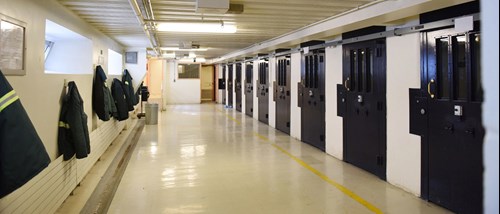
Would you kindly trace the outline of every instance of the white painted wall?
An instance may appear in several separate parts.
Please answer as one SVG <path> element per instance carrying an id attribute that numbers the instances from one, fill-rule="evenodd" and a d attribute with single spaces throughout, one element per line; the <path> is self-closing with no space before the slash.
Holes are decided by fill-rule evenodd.
<path id="1" fill-rule="evenodd" d="M 387 38 L 387 181 L 416 195 L 420 195 L 421 183 L 421 137 L 409 133 L 410 116 L 409 97 L 409 88 L 420 88 L 420 34 L 411 34 L 403 36 Z"/>
<path id="2" fill-rule="evenodd" d="M 253 110 L 253 118 L 256 120 L 258 120 L 259 114 L 259 98 L 257 97 L 258 91 L 258 87 L 257 83 L 259 80 L 259 69 L 258 71 L 260 60 L 255 60 L 254 63 L 253 70 L 254 68 L 253 77 L 253 86 L 254 90 L 253 91 L 254 95 Z"/>
<path id="3" fill-rule="evenodd" d="M 93 74 L 92 69 L 93 68 L 92 64 L 92 47 L 93 49 L 92 41 L 86 38 L 80 38 L 82 39 L 60 40 L 55 42 L 46 61 L 45 66 L 46 73 L 59 74 Z"/>
<path id="4" fill-rule="evenodd" d="M 342 79 L 343 64 L 342 59 L 342 46 L 335 47 L 326 48 L 326 72 L 325 76 L 326 96 L 326 152 L 327 153 L 341 160 L 343 159 L 343 118 L 337 116 L 337 84 L 343 84 Z"/>
<path id="5" fill-rule="evenodd" d="M 236 64 L 235 64 L 231 67 L 233 67 L 232 71 L 230 72 L 232 72 L 232 76 L 233 88 L 232 87 L 231 92 L 233 95 L 233 104 L 232 102 L 233 109 L 236 109 L 237 106 L 236 101 L 236 94 L 235 90 L 236 86 Z"/>
<path id="6" fill-rule="evenodd" d="M 48 19 L 60 24 L 85 37 L 92 39 L 92 63 L 97 64 L 100 51 L 109 49 L 118 50 L 123 49 L 120 45 L 94 28 L 58 3 L 54 0 L 36 1 L 19 0 L 15 1 L 7 0 L 0 0 L 0 13 L 22 21 L 27 24 L 26 43 L 26 76 L 8 76 L 7 78 L 21 99 L 22 103 L 42 140 L 51 160 L 55 160 L 59 154 L 57 146 L 57 135 L 60 106 L 60 99 L 65 79 L 76 82 L 84 102 L 85 113 L 89 116 L 88 125 L 90 130 L 97 128 L 92 126 L 98 119 L 93 116 L 91 98 L 92 92 L 93 68 L 89 66 L 87 74 L 70 75 L 60 74 L 45 74 L 44 61 L 45 31 L 45 20 Z M 103 56 L 107 59 L 107 54 Z M 108 66 L 102 66 L 106 69 Z"/>
<path id="7" fill-rule="evenodd" d="M 498 10 L 499 6 L 499 1 L 481 1 L 482 21 L 482 54 L 483 86 L 485 93 L 485 102 L 483 106 L 483 118 L 486 129 L 486 135 L 484 147 L 484 163 L 485 167 L 484 188 L 484 212 L 490 214 L 499 213 L 499 123 L 499 65 L 498 60 L 499 56 L 498 52 L 499 42 L 498 38 L 499 22 L 499 14 Z"/>
<path id="8" fill-rule="evenodd" d="M 301 80 L 301 69 L 302 65 L 301 60 L 302 53 L 295 53 L 291 55 L 291 136 L 301 141 L 301 108 L 298 107 L 298 84 Z"/>
<path id="9" fill-rule="evenodd" d="M 145 48 L 129 48 L 125 50 L 128 52 L 138 52 L 138 55 L 137 64 L 130 64 L 126 63 L 125 65 L 125 69 L 127 69 L 132 77 L 133 79 L 134 89 L 138 90 L 137 89 L 137 88 L 145 78 L 147 70 L 147 53 Z M 124 55 L 125 57 L 125 53 L 121 53 Z"/>
<path id="10" fill-rule="evenodd" d="M 167 73 L 166 80 L 165 91 L 166 95 L 164 98 L 168 105 L 181 104 L 201 104 L 201 79 L 178 79 L 178 75 L 177 71 L 178 67 L 178 63 L 174 61 L 167 61 L 165 64 L 166 75 Z"/>
<path id="11" fill-rule="evenodd" d="M 275 91 L 274 87 L 274 83 L 276 80 L 276 57 L 270 57 L 269 62 L 269 126 L 276 128 L 276 103 L 274 100 L 274 95 Z"/>
<path id="12" fill-rule="evenodd" d="M 245 63 L 241 63 L 242 68 L 241 79 L 241 84 L 242 102 L 242 109 L 241 109 L 243 114 L 246 114 L 246 84 L 245 80 L 246 82 L 245 76 L 246 78 L 246 65 Z"/>

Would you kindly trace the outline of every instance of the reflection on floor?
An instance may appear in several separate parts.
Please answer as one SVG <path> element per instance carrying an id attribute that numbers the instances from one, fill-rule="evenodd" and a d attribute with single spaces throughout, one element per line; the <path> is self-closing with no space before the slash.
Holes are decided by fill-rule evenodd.
<path id="1" fill-rule="evenodd" d="M 146 126 L 110 207 L 109 213 L 252 213 L 374 213 L 447 213 L 447 211 L 403 191 L 357 168 L 336 159 L 312 147 L 294 139 L 270 127 L 231 109 L 224 109 L 221 105 L 203 104 L 198 105 L 170 106 L 167 111 L 160 114 L 159 125 Z"/>

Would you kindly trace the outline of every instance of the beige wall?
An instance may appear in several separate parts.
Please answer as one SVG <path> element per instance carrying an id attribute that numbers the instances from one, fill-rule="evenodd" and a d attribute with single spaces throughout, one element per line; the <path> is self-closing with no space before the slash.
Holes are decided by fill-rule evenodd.
<path id="1" fill-rule="evenodd" d="M 122 53 L 122 47 L 117 43 L 101 33 L 53 0 L 36 1 L 22 0 L 0 0 L 0 13 L 27 23 L 26 36 L 26 76 L 8 76 L 7 79 L 19 95 L 20 99 L 42 140 L 49 155 L 52 160 L 56 159 L 58 155 L 57 140 L 57 134 L 60 106 L 60 99 L 65 79 L 76 82 L 80 93 L 84 101 L 84 108 L 86 113 L 89 117 L 88 125 L 91 130 L 96 128 L 102 124 L 92 113 L 91 102 L 93 73 L 84 75 L 50 74 L 44 74 L 44 55 L 45 29 L 45 20 L 48 19 L 61 25 L 92 40 L 93 44 L 93 63 L 97 64 L 101 49 L 106 62 L 102 66 L 107 72 L 107 52 L 108 48 L 116 51 Z M 114 77 L 109 77 L 110 81 Z"/>
<path id="2" fill-rule="evenodd" d="M 403 36 L 387 38 L 387 181 L 392 184 L 402 188 L 416 195 L 420 195 L 421 177 L 421 140 L 420 136 L 409 134 L 410 117 L 409 96 L 409 88 L 420 88 L 420 35 L 417 33 Z"/>
<path id="3" fill-rule="evenodd" d="M 161 99 L 162 97 L 162 92 L 163 70 L 163 66 L 164 60 L 151 59 L 148 63 L 149 64 L 148 68 L 149 68 L 146 76 L 147 76 L 146 80 L 150 94 L 150 99 Z"/>

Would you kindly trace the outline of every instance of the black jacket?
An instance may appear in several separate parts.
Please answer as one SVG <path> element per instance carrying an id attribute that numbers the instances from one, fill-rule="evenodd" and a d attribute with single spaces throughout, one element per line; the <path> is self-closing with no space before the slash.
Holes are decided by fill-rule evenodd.
<path id="1" fill-rule="evenodd" d="M 119 80 L 115 78 L 113 81 L 111 89 L 117 110 L 117 111 L 114 115 L 115 118 L 120 121 L 127 120 L 129 117 L 128 111 L 128 107 L 124 91 L 123 85 L 120 80 Z"/>
<path id="2" fill-rule="evenodd" d="M 23 185 L 39 173 L 50 164 L 50 159 L 41 140 L 14 90 L 0 71 L 0 198 L 12 192 Z"/>
<path id="3" fill-rule="evenodd" d="M 116 111 L 116 107 L 110 91 L 106 83 L 107 78 L 105 73 L 101 66 L 97 66 L 95 75 L 93 83 L 92 101 L 93 111 L 97 114 L 98 118 L 104 121 L 110 121 L 111 117 Z"/>
<path id="4" fill-rule="evenodd" d="M 90 140 L 87 122 L 87 116 L 84 111 L 84 105 L 75 82 L 68 82 L 68 93 L 63 97 L 63 101 L 61 109 L 59 126 L 58 141 L 59 152 L 63 154 L 65 160 L 70 160 L 76 153 L 76 158 L 79 159 L 86 158 L 90 152 Z"/>
<path id="5" fill-rule="evenodd" d="M 127 69 L 125 69 L 122 78 L 122 82 L 124 87 L 124 91 L 126 98 L 127 102 L 127 106 L 129 111 L 133 111 L 134 110 L 134 106 L 138 103 L 136 100 L 135 93 L 133 85 L 132 77 L 131 76 Z"/>

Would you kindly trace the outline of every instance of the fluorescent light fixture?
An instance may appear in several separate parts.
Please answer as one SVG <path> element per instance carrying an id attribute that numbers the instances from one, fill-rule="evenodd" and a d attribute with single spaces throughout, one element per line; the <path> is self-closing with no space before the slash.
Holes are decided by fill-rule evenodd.
<path id="1" fill-rule="evenodd" d="M 196 49 L 183 49 L 176 47 L 161 47 L 160 49 L 164 51 L 177 51 L 194 52 L 198 51 L 201 52 L 208 51 L 208 49 L 200 49 L 202 48 Z"/>
<path id="2" fill-rule="evenodd" d="M 196 58 L 197 55 L 194 53 L 189 53 L 189 58 Z"/>
<path id="3" fill-rule="evenodd" d="M 174 59 L 176 56 L 175 52 L 173 53 L 164 53 L 163 52 L 162 57 L 167 58 Z"/>
<path id="4" fill-rule="evenodd" d="M 182 58 L 181 60 L 180 58 L 178 62 L 181 63 L 205 63 L 206 61 L 206 59 L 204 58 Z"/>
<path id="5" fill-rule="evenodd" d="M 213 22 L 203 21 L 201 22 L 162 22 L 158 23 L 157 28 L 158 31 L 171 32 L 177 32 L 198 33 L 237 33 L 237 27 L 232 24 L 225 24 L 222 22 Z"/>

